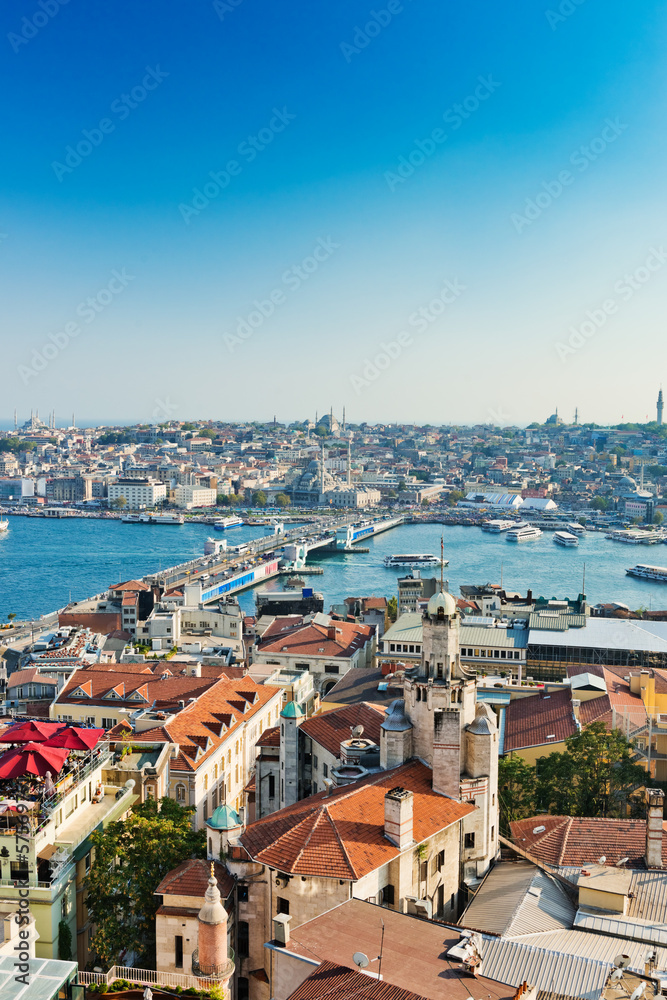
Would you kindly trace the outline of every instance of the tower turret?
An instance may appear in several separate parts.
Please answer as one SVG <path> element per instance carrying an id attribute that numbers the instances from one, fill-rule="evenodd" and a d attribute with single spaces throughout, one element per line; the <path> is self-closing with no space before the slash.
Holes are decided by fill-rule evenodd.
<path id="1" fill-rule="evenodd" d="M 234 964 L 229 958 L 227 926 L 227 913 L 223 904 L 215 875 L 213 862 L 211 862 L 211 872 L 203 904 L 198 916 L 198 945 L 192 956 L 192 970 L 195 975 L 219 980 L 224 990 L 232 975 L 234 970 Z"/>
<path id="2" fill-rule="evenodd" d="M 299 799 L 299 738 L 298 729 L 304 717 L 303 711 L 296 702 L 290 701 L 283 709 L 280 716 L 280 729 L 281 733 L 280 742 L 280 807 L 295 804 Z"/>

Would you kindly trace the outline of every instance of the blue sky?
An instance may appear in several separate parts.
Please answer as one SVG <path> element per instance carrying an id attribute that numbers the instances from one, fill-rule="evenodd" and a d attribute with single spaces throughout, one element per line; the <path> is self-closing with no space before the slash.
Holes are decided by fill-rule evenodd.
<path id="1" fill-rule="evenodd" d="M 524 423 L 554 412 L 600 422 L 651 417 L 662 374 L 665 288 L 665 47 L 667 3 L 651 0 L 636 6 L 617 0 L 529 0 L 501 7 L 484 0 L 339 0 L 334 4 L 249 0 L 126 2 L 11 0 L 0 11 L 4 154 L 0 163 L 0 275 L 3 303 L 3 419 L 56 409 L 56 422 L 125 422 L 199 417 L 291 420 L 333 407 L 351 420 Z"/>

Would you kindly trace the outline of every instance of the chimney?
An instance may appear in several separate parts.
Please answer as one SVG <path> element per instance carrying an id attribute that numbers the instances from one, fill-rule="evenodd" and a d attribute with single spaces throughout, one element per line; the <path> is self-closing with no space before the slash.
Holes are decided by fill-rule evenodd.
<path id="1" fill-rule="evenodd" d="M 273 917 L 273 936 L 275 943 L 282 947 L 286 947 L 289 943 L 290 939 L 290 926 L 291 915 L 280 913 Z"/>
<path id="2" fill-rule="evenodd" d="M 336 641 L 336 629 L 335 625 L 329 625 L 327 629 L 327 637 L 329 640 Z"/>
<path id="3" fill-rule="evenodd" d="M 384 800 L 385 808 L 384 836 L 402 851 L 413 843 L 413 793 L 400 787 L 396 787 L 387 793 Z"/>
<path id="4" fill-rule="evenodd" d="M 647 818 L 645 863 L 648 869 L 659 869 L 663 868 L 662 855 L 663 820 L 664 792 L 660 789 L 647 788 L 646 792 L 647 796 Z"/>

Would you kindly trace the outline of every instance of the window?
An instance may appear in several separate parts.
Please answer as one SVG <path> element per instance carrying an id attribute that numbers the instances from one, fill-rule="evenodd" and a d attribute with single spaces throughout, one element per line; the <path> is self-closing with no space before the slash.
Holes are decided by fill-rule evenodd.
<path id="1" fill-rule="evenodd" d="M 394 905 L 394 885 L 385 885 L 382 890 L 382 905 Z"/>
<path id="2" fill-rule="evenodd" d="M 205 822 L 208 818 L 208 800 L 205 800 L 203 806 L 203 818 Z"/>
<path id="3" fill-rule="evenodd" d="M 237 932 L 238 946 L 239 957 L 248 957 L 249 951 L 249 925 L 248 921 L 238 921 L 238 930 Z"/>
<path id="4" fill-rule="evenodd" d="M 419 876 L 421 881 L 426 881 L 428 874 L 428 861 L 423 861 L 425 862 L 420 862 L 419 867 Z"/>
<path id="5" fill-rule="evenodd" d="M 441 871 L 444 866 L 445 856 L 445 851 L 441 850 L 433 857 L 432 864 L 432 874 L 436 874 L 437 872 Z"/>
<path id="6" fill-rule="evenodd" d="M 313 795 L 317 794 L 318 790 L 318 787 L 316 782 L 312 782 L 311 787 L 311 794 Z"/>
<path id="7" fill-rule="evenodd" d="M 322 768 L 323 777 L 328 777 L 328 765 L 324 762 Z"/>
<path id="8" fill-rule="evenodd" d="M 466 833 L 464 837 L 464 849 L 473 849 L 475 845 L 475 833 Z"/>
<path id="9" fill-rule="evenodd" d="M 312 755 L 312 766 L 314 770 L 318 770 L 318 759 L 316 755 Z"/>
<path id="10" fill-rule="evenodd" d="M 247 885 L 238 884 L 238 902 L 248 902 L 249 896 L 249 890 Z"/>
<path id="11" fill-rule="evenodd" d="M 309 664 L 304 662 L 299 662 L 295 663 L 295 669 L 302 671 L 307 671 L 309 668 Z"/>
<path id="12" fill-rule="evenodd" d="M 85 857 L 85 869 L 87 873 L 90 870 L 91 864 L 91 852 L 88 852 Z"/>
<path id="13" fill-rule="evenodd" d="M 181 784 L 176 785 L 176 798 L 178 802 L 184 802 L 186 798 L 186 790 L 185 785 Z"/>
<path id="14" fill-rule="evenodd" d="M 174 963 L 176 968 L 183 968 L 183 938 L 180 934 L 174 937 L 175 953 Z"/>
<path id="15" fill-rule="evenodd" d="M 101 726 L 106 730 L 113 728 L 115 725 L 115 720 L 110 718 L 104 718 L 104 716 L 101 720 Z"/>
<path id="16" fill-rule="evenodd" d="M 289 900 L 283 897 L 277 897 L 277 913 L 282 914 L 289 915 L 290 909 Z"/>
<path id="17" fill-rule="evenodd" d="M 245 977 L 239 977 L 237 981 L 237 1000 L 248 1000 L 249 994 L 249 980 Z"/>
<path id="18" fill-rule="evenodd" d="M 268 796 L 271 800 L 275 797 L 275 776 L 271 774 L 268 778 Z"/>
<path id="19" fill-rule="evenodd" d="M 492 844 L 495 838 L 495 828 L 493 825 L 491 828 L 491 840 Z"/>
<path id="20" fill-rule="evenodd" d="M 214 812 L 217 807 L 217 796 L 218 794 L 217 789 L 213 789 L 211 797 L 211 801 L 212 809 Z"/>
<path id="21" fill-rule="evenodd" d="M 326 664 L 325 667 L 325 673 L 330 674 L 338 674 L 339 668 L 337 664 Z"/>
<path id="22" fill-rule="evenodd" d="M 10 876 L 12 880 L 27 880 L 29 876 L 29 865 L 27 859 L 20 859 L 20 860 L 10 862 Z"/>

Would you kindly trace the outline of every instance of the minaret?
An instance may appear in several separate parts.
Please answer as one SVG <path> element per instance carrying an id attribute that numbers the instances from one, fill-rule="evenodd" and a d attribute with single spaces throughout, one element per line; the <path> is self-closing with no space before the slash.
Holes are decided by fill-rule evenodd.
<path id="1" fill-rule="evenodd" d="M 299 736 L 298 729 L 303 719 L 304 713 L 297 703 L 293 701 L 287 703 L 280 715 L 280 783 L 279 796 L 281 808 L 296 803 L 299 799 Z"/>
<path id="2" fill-rule="evenodd" d="M 342 428 L 343 432 L 345 432 L 346 426 L 346 418 L 345 407 L 343 407 L 342 418 Z"/>
<path id="3" fill-rule="evenodd" d="M 325 459 L 324 446 L 322 443 L 321 450 L 321 458 L 320 481 L 320 498 L 324 495 L 325 472 Z"/>
<path id="4" fill-rule="evenodd" d="M 211 862 L 210 876 L 205 896 L 204 904 L 198 914 L 198 947 L 192 957 L 192 970 L 195 975 L 219 980 L 223 990 L 233 974 L 234 966 L 229 958 L 227 926 L 228 920 L 214 873 L 214 863 Z"/>
<path id="5" fill-rule="evenodd" d="M 347 452 L 347 482 L 348 488 L 351 484 L 351 443 L 352 442 L 348 441 Z"/>
<path id="6" fill-rule="evenodd" d="M 574 422 L 575 426 L 578 425 L 578 408 L 579 407 L 575 408 Z"/>
<path id="7" fill-rule="evenodd" d="M 658 397 L 657 402 L 657 424 L 660 426 L 663 422 L 663 395 L 662 388 L 660 388 Z"/>

